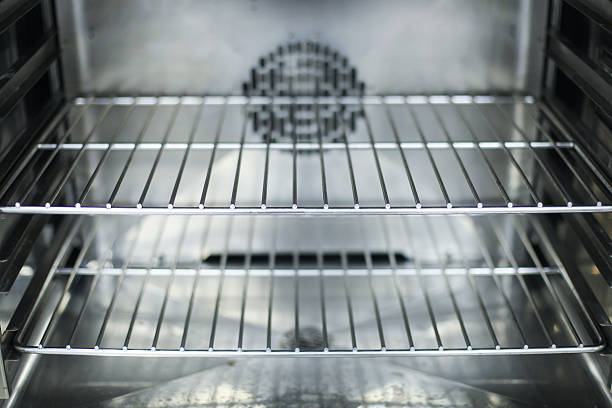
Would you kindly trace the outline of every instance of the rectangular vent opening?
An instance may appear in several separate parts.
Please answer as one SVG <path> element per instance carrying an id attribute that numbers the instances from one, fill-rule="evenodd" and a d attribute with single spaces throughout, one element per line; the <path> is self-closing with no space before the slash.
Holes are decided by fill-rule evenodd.
<path id="1" fill-rule="evenodd" d="M 317 258 L 317 254 L 313 252 L 301 252 L 296 254 L 289 252 L 279 252 L 275 254 L 274 265 L 278 268 L 292 268 L 296 266 L 300 269 L 314 268 L 318 268 Z M 322 267 L 325 269 L 336 269 L 342 267 L 343 262 L 341 253 L 327 253 L 322 255 Z M 348 267 L 367 267 L 366 257 L 363 253 L 357 252 L 346 252 L 346 262 Z M 271 263 L 270 254 L 266 253 L 252 253 L 250 260 L 250 264 L 252 268 L 267 268 Z M 386 268 L 390 266 L 389 254 L 385 252 L 372 252 L 370 255 L 373 268 Z M 244 267 L 246 259 L 246 254 L 242 253 L 233 253 L 227 253 L 226 268 Z M 223 259 L 223 254 L 212 254 L 203 259 L 204 264 L 215 267 L 220 266 Z M 397 265 L 402 265 L 410 259 L 400 252 L 396 252 L 391 254 Z"/>

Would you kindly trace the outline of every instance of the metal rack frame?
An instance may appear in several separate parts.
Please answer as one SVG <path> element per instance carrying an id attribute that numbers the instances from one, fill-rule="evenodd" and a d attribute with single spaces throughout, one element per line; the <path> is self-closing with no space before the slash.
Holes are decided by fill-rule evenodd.
<path id="1" fill-rule="evenodd" d="M 436 96 L 305 97 L 147 97 L 77 98 L 72 122 L 55 143 L 40 143 L 7 179 L 0 192 L 4 202 L 0 211 L 10 213 L 79 214 L 327 214 L 334 215 L 367 214 L 451 214 L 612 212 L 612 183 L 574 140 L 559 140 L 551 134 L 557 122 L 550 118 L 551 113 L 544 105 L 530 97 L 454 96 Z M 317 138 L 310 141 L 298 141 L 294 133 L 289 141 L 272 141 L 269 133 L 256 142 L 245 138 L 251 111 L 262 106 L 291 106 L 295 104 L 314 107 Z M 243 153 L 250 150 L 266 151 L 260 204 L 256 206 L 236 205 Z M 340 115 L 340 141 L 325 141 L 321 135 L 322 123 L 319 112 L 321 107 L 336 109 L 356 109 L 362 113 L 368 141 L 349 141 L 345 119 Z M 276 150 L 292 152 L 292 167 L 286 169 L 291 175 L 292 202 L 281 206 L 270 205 L 267 199 L 270 173 L 270 152 Z M 321 201 L 320 206 L 302 205 L 298 199 L 297 155 L 304 152 L 318 153 L 320 161 Z M 220 150 L 238 153 L 231 194 L 224 206 L 208 205 L 206 201 L 213 175 L 216 155 Z M 346 155 L 353 206 L 330 205 L 326 153 L 343 150 Z M 169 151 L 184 152 L 175 178 L 170 176 L 172 192 L 166 204 L 151 206 L 145 202 L 158 168 L 162 154 Z M 370 188 L 379 190 L 383 200 L 382 205 L 369 205 L 361 201 L 357 186 L 352 153 L 359 150 L 371 151 L 379 184 Z M 444 201 L 444 205 L 423 205 L 415 180 L 417 176 L 406 154 L 410 150 L 424 151 Z M 103 202 L 90 204 L 86 203 L 103 166 L 114 151 L 129 152 L 110 196 Z M 141 151 L 157 152 L 147 165 L 150 169 L 138 198 L 132 203 L 116 202 L 117 196 L 134 161 L 136 153 Z M 411 192 L 413 205 L 397 205 L 389 196 L 390 179 L 385 177 L 380 157 L 382 151 L 395 151 L 406 176 L 404 181 L 393 180 L 393 187 Z M 502 151 L 508 166 L 519 174 L 519 182 L 528 192 L 529 203 L 517 204 L 486 153 L 492 150 Z M 474 178 L 460 154 L 461 149 L 477 152 L 497 190 L 498 199 L 492 200 L 478 191 Z M 99 150 L 102 154 L 84 186 L 80 186 L 72 204 L 61 198 L 86 153 Z M 538 118 L 532 116 L 539 140 L 531 140 L 524 129 L 501 108 L 506 102 L 535 106 Z M 198 106 L 197 112 L 186 143 L 169 142 L 169 136 L 182 106 Z M 208 106 L 222 106 L 213 142 L 197 142 L 195 138 L 202 112 Z M 401 141 L 399 129 L 388 109 L 394 105 L 403 105 L 414 123 L 418 141 Z M 133 142 L 119 142 L 115 140 L 135 108 L 148 105 L 149 110 Z M 175 106 L 166 126 L 163 138 L 158 142 L 143 142 L 159 106 Z M 374 134 L 364 106 L 381 105 L 385 110 L 391 132 L 383 142 Z M 183 176 L 191 151 L 210 151 L 210 159 L 203 169 L 201 182 L 187 181 Z M 430 141 L 414 110 L 417 105 L 429 106 L 444 137 L 443 141 Z M 438 106 L 452 106 L 458 118 L 472 136 L 470 141 L 457 141 L 441 116 Z M 227 110 L 240 109 L 244 115 L 239 141 L 224 141 L 221 136 Z M 41 181 L 61 152 L 75 152 L 57 185 L 43 186 Z M 461 171 L 457 181 L 441 175 L 440 164 L 432 152 L 438 150 L 449 151 Z M 110 110 L 115 106 L 124 108 L 125 112 L 114 135 L 101 135 L 99 141 L 93 141 Z M 88 109 L 100 104 L 105 108 L 82 140 L 70 141 Z M 484 106 L 495 106 L 519 140 L 506 140 L 483 110 Z M 191 182 L 194 190 L 201 190 L 200 202 L 189 206 L 176 205 L 178 187 Z M 473 199 L 473 204 L 456 204 L 448 193 L 448 183 L 465 183 Z M 481 113 L 480 121 L 490 129 L 487 135 L 479 135 L 461 109 L 466 106 Z M 515 151 L 528 151 L 541 175 L 530 175 L 515 157 Z M 33 190 L 49 189 L 39 204 L 31 201 Z M 553 151 L 561 167 L 556 168 L 543 155 Z M 29 184 L 25 191 L 14 192 L 13 188 L 23 179 Z M 534 177 L 541 177 L 544 188 L 534 185 Z M 38 169 L 26 179 L 27 170 L 33 166 Z"/>
<path id="2" fill-rule="evenodd" d="M 160 243 L 169 225 L 170 217 L 163 217 L 163 221 L 154 223 L 157 229 L 155 234 L 145 229 L 142 220 L 131 225 L 131 238 L 121 244 L 127 251 L 120 267 L 110 267 L 108 263 L 118 239 L 126 232 L 124 225 L 91 261 L 87 256 L 101 223 L 99 218 L 81 230 L 82 244 L 73 265 L 66 265 L 59 259 L 51 273 L 55 288 L 50 283 L 40 296 L 45 300 L 36 312 L 40 320 L 30 322 L 14 345 L 22 352 L 44 354 L 129 356 L 198 356 L 221 357 L 254 356 L 311 356 L 400 355 L 405 356 L 538 354 L 598 352 L 605 347 L 604 339 L 586 311 L 542 228 L 525 218 L 512 223 L 513 235 L 527 253 L 532 266 L 520 266 L 507 238 L 508 225 L 494 217 L 481 218 L 463 217 L 477 238 L 484 227 L 490 230 L 503 252 L 502 262 L 510 267 L 496 266 L 489 248 L 482 238 L 473 242 L 485 262 L 485 267 L 472 267 L 466 257 L 465 248 L 450 217 L 444 217 L 461 257 L 461 266 L 450 267 L 437 242 L 436 229 L 432 228 L 431 219 L 425 216 L 426 231 L 437 259 L 435 267 L 424 266 L 418 250 L 410 243 L 409 252 L 413 258 L 410 265 L 398 265 L 393 254 L 387 222 L 391 218 L 379 218 L 388 257 L 388 266 L 374 265 L 365 227 L 360 225 L 365 266 L 350 266 L 346 250 L 340 249 L 340 266 L 325 265 L 325 248 L 316 249 L 316 268 L 303 268 L 299 262 L 300 253 L 297 248 L 293 251 L 292 266 L 285 268 L 276 267 L 276 237 L 268 255 L 268 267 L 251 265 L 256 218 L 249 218 L 246 250 L 242 267 L 228 267 L 228 251 L 234 217 L 228 217 L 224 247 L 218 267 L 204 266 L 201 260 L 191 267 L 178 267 L 178 260 L 186 242 L 189 217 L 182 220 L 173 258 L 158 266 Z M 103 319 L 93 334 L 96 340 L 84 345 L 75 343 L 76 335 L 92 308 L 99 307 L 91 301 L 103 277 L 116 277 L 110 285 L 112 295 L 103 310 Z M 189 334 L 199 325 L 192 314 L 204 280 L 210 281 L 205 287 L 216 288 L 211 316 L 206 319 L 209 325 L 207 347 L 190 347 Z M 425 333 L 414 326 L 415 320 L 405 301 L 412 300 L 398 280 L 414 277 L 425 306 L 418 322 L 428 322 L 435 337 L 436 347 L 419 347 L 418 336 Z M 159 346 L 160 335 L 168 319 L 167 308 L 173 286 L 179 284 L 185 289 L 183 322 L 174 321 L 175 348 Z M 375 291 L 375 282 L 382 281 L 394 289 L 387 296 L 395 298 L 393 311 L 403 324 L 406 346 L 400 348 L 389 344 L 385 320 L 389 313 L 389 299 L 385 299 L 385 313 L 381 308 L 380 288 Z M 219 318 L 224 295 L 224 281 L 231 277 L 242 277 L 239 300 L 239 316 L 233 324 Z M 261 348 L 253 348 L 244 344 L 245 315 L 254 302 L 259 306 L 256 310 L 265 310 L 265 330 L 259 329 Z M 293 320 L 294 346 L 280 344 L 272 339 L 274 321 L 273 310 L 281 295 L 287 297 L 280 312 L 286 320 Z M 320 314 L 320 341 L 316 346 L 300 347 L 300 319 L 305 313 Z M 364 347 L 358 339 L 359 326 L 355 320 L 355 308 L 363 308 L 364 302 L 372 306 L 368 314 L 374 318 L 367 331 L 377 333 L 378 347 Z M 117 316 L 117 305 L 127 297 L 131 305 L 119 314 L 129 320 L 121 345 L 109 346 L 103 342 Z M 300 311 L 300 284 L 302 277 L 318 280 L 318 310 Z M 328 322 L 345 312 L 351 346 L 333 347 Z M 153 277 L 166 277 L 161 303 L 146 312 L 142 312 L 144 294 Z M 149 347 L 131 346 L 136 321 L 149 321 L 148 327 L 155 328 Z M 466 311 L 471 317 L 478 316 L 478 325 L 486 328 L 488 346 L 474 345 L 472 337 L 474 327 L 466 323 Z M 77 279 L 87 279 L 88 287 L 79 305 L 72 313 L 66 314 Z M 460 276 L 467 278 L 461 292 L 470 294 L 477 306 L 472 310 L 459 303 L 456 283 L 452 286 L 449 280 Z M 445 291 L 452 306 L 451 312 L 441 316 L 437 306 L 443 300 L 431 294 L 433 280 Z M 496 306 L 488 305 L 478 282 L 490 278 L 500 303 Z M 131 264 L 144 236 L 150 243 L 150 255 L 146 266 Z M 253 298 L 248 286 L 259 279 L 268 279 L 267 299 Z M 518 333 L 520 345 L 503 344 L 499 318 L 507 321 L 509 332 Z M 230 349 L 217 346 L 215 334 L 227 329 L 228 325 L 236 340 Z M 518 290 L 526 300 L 519 302 L 501 281 L 502 276 L 516 280 Z M 527 227 L 545 243 L 543 255 L 537 252 L 528 236 Z M 328 292 L 325 279 L 342 279 L 345 291 Z M 399 226 L 408 241 L 412 241 L 411 220 L 403 217 Z M 209 240 L 209 221 L 199 237 L 200 254 L 204 252 Z M 330 309 L 326 302 L 332 295 L 346 306 L 346 311 Z M 129 286 L 136 290 L 131 295 L 121 294 L 126 279 L 138 280 Z M 275 294 L 275 281 L 282 281 L 294 289 Z M 538 278 L 539 288 L 548 300 L 525 281 Z M 543 316 L 543 308 L 547 311 L 547 320 L 554 319 L 554 334 Z M 449 337 L 462 342 L 464 347 L 448 346 Z M 458 324 L 459 330 L 448 332 L 449 321 Z M 528 327 L 525 320 L 525 312 L 535 319 Z M 355 297 L 354 288 L 362 288 L 362 295 Z M 503 309 L 508 318 L 494 315 Z M 276 223 L 272 231 L 274 238 L 279 233 Z M 57 337 L 58 327 L 62 327 L 61 340 Z M 552 258 L 553 265 L 547 265 L 545 258 Z M 536 334 L 542 341 L 531 342 Z M 559 335 L 567 340 L 558 343 Z"/>

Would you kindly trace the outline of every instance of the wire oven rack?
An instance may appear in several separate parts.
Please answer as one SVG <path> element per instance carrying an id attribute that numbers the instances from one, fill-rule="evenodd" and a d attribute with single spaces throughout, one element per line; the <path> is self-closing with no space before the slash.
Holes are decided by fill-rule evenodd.
<path id="1" fill-rule="evenodd" d="M 601 335 L 587 315 L 538 219 L 515 215 L 497 215 L 488 217 L 448 216 L 408 217 L 350 217 L 328 218 L 276 217 L 265 222 L 258 217 L 171 217 L 167 216 L 78 218 L 54 265 L 34 315 L 18 339 L 17 349 L 30 353 L 87 355 L 190 356 L 340 356 L 363 355 L 452 355 L 596 352 L 604 347 Z M 67 251 L 72 243 L 80 243 L 75 252 Z"/>
<path id="2" fill-rule="evenodd" d="M 60 112 L 26 159 L 15 164 L 0 186 L 0 211 L 18 213 L 87 214 L 455 214 L 573 212 L 604 212 L 612 210 L 612 183 L 562 127 L 544 104 L 530 97 L 440 95 L 436 96 L 297 97 L 80 97 Z"/>

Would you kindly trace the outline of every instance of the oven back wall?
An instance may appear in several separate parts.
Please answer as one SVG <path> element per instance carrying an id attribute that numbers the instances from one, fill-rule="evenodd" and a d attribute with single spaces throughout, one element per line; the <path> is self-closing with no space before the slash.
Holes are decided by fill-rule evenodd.
<path id="1" fill-rule="evenodd" d="M 389 1 L 380 3 L 363 0 L 352 1 L 344 0 L 331 1 L 231 0 L 222 2 L 189 0 L 149 2 L 145 0 L 125 1 L 62 0 L 56 2 L 60 29 L 66 87 L 69 95 L 88 93 L 121 94 L 199 94 L 240 93 L 242 81 L 248 79 L 250 69 L 257 64 L 258 59 L 290 40 L 312 40 L 328 45 L 347 57 L 365 83 L 367 93 L 424 93 L 501 91 L 505 92 L 526 91 L 535 94 L 539 84 L 547 2 L 528 0 L 497 2 L 487 0 L 451 1 L 447 0 Z"/>

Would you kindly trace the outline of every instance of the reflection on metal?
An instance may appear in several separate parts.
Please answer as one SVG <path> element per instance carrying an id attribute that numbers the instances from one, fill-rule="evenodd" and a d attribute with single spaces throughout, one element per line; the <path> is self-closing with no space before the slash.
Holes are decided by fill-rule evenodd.
<path id="1" fill-rule="evenodd" d="M 544 116 L 538 120 L 541 104 L 530 97 L 438 96 L 368 96 L 326 97 L 299 96 L 205 97 L 155 97 L 77 98 L 68 127 L 57 143 L 41 142 L 2 187 L 2 211 L 15 213 L 144 215 L 149 214 L 291 214 L 295 215 L 547 213 L 556 212 L 603 212 L 612 211 L 612 191 L 606 179 L 570 140 L 560 139 L 557 127 Z M 267 112 L 288 112 L 288 124 L 269 126 L 283 115 L 277 115 L 263 126 L 250 122 L 265 108 Z M 46 176 L 59 172 L 58 183 L 48 183 Z M 75 199 L 65 200 L 68 187 L 76 189 Z M 54 166 L 59 161 L 71 162 L 69 166 Z"/>
<path id="2" fill-rule="evenodd" d="M 76 257 L 61 260 L 43 297 L 37 316 L 15 347 L 27 353 L 114 356 L 146 356 L 271 357 L 489 355 L 576 353 L 599 351 L 605 346 L 598 330 L 585 313 L 560 264 L 548 265 L 546 259 L 555 258 L 551 248 L 538 246 L 538 251 L 526 233 L 534 228 L 527 217 L 422 217 L 292 218 L 278 217 L 264 220 L 255 216 L 238 223 L 236 217 L 148 217 L 113 218 L 103 222 L 95 218 L 81 228 L 82 244 Z M 268 261 L 253 260 L 253 253 L 265 245 Z M 204 262 L 212 254 L 220 254 L 220 262 Z M 401 247 L 403 257 L 394 256 Z"/>
<path id="3" fill-rule="evenodd" d="M 0 352 L 0 399 L 8 399 L 9 397 L 9 391 L 7 379 L 6 374 L 6 370 L 3 357 L 1 351 Z"/>
<path id="4" fill-rule="evenodd" d="M 372 361 L 342 359 L 318 360 L 292 360 L 280 359 L 273 361 L 236 360 L 146 389 L 106 400 L 95 406 L 107 408 L 138 405 L 147 406 L 165 405 L 169 401 L 180 401 L 181 406 L 214 406 L 219 405 L 229 407 L 249 406 L 340 407 L 345 408 L 390 406 L 413 407 L 435 406 L 442 407 L 475 406 L 502 407 L 523 407 L 524 401 L 514 399 L 507 396 L 428 374 L 418 370 L 400 366 L 388 359 Z M 270 382 L 276 377 L 278 381 Z"/>

